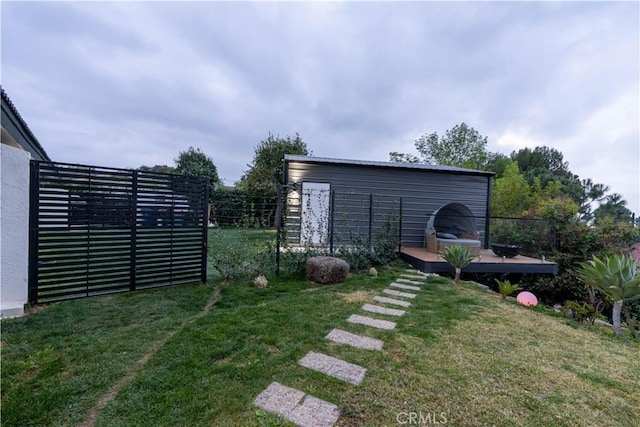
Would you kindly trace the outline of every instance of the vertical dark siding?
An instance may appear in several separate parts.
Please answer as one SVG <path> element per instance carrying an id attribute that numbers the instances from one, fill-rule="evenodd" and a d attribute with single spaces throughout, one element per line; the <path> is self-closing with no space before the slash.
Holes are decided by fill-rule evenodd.
<path id="1" fill-rule="evenodd" d="M 484 239 L 485 234 L 487 206 L 489 176 L 427 170 L 358 165 L 351 165 L 324 163 L 312 163 L 289 160 L 287 165 L 288 183 L 317 182 L 330 183 L 332 190 L 338 193 L 356 193 L 403 197 L 402 245 L 409 247 L 420 247 L 424 245 L 424 230 L 430 214 L 443 205 L 452 202 L 464 203 L 476 217 L 478 229 Z M 364 205 L 354 209 L 369 209 Z"/>

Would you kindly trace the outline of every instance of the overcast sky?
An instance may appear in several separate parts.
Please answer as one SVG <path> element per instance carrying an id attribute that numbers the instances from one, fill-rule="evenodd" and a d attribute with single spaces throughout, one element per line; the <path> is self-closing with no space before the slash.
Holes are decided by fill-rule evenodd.
<path id="1" fill-rule="evenodd" d="M 624 195 L 630 209 L 640 214 L 640 5 L 636 2 L 478 2 L 336 3 L 100 2 L 1 2 L 1 83 L 52 160 L 124 168 L 172 163 L 177 154 L 190 146 L 199 147 L 212 158 L 226 184 L 237 182 L 253 157 L 254 147 L 270 133 L 282 136 L 300 134 L 315 156 L 387 161 L 389 151 L 414 152 L 414 141 L 424 133 L 443 132 L 464 121 L 489 139 L 489 150 L 508 154 L 517 149 L 545 145 L 561 150 L 573 173 L 610 186 L 612 191 Z"/>

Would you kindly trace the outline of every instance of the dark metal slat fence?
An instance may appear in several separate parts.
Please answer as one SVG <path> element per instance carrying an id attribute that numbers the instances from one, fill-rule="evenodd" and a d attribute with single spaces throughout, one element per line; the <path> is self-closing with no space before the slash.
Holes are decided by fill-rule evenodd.
<path id="1" fill-rule="evenodd" d="M 31 303 L 41 303 L 171 285 L 206 281 L 209 184 L 205 178 L 62 163 L 33 161 L 31 165 L 29 299 Z"/>

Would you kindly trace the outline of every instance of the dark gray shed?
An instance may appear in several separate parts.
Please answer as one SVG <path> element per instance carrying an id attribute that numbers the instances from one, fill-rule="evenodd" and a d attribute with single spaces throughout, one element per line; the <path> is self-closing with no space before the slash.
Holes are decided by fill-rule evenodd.
<path id="1" fill-rule="evenodd" d="M 489 207 L 492 172 L 473 170 L 449 166 L 335 159 L 296 155 L 285 155 L 285 184 L 300 188 L 304 191 L 305 187 L 317 189 L 321 192 L 358 195 L 371 194 L 402 200 L 402 245 L 406 247 L 422 247 L 425 243 L 425 229 L 432 214 L 440 208 L 450 203 L 459 203 L 465 205 L 474 216 L 481 240 L 486 244 L 486 237 L 488 233 L 488 223 L 485 219 L 490 216 Z M 354 211 L 368 209 L 362 203 L 353 206 Z M 328 195 L 321 204 L 330 202 Z M 303 214 L 300 222 L 305 223 Z"/>

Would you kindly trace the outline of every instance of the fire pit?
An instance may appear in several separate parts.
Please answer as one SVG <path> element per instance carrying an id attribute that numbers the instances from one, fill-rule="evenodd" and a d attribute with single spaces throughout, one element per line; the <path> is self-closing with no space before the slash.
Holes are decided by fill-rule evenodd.
<path id="1" fill-rule="evenodd" d="M 503 243 L 492 243 L 491 246 L 492 251 L 498 256 L 503 257 L 512 258 L 519 255 L 519 252 L 522 246 Z"/>

